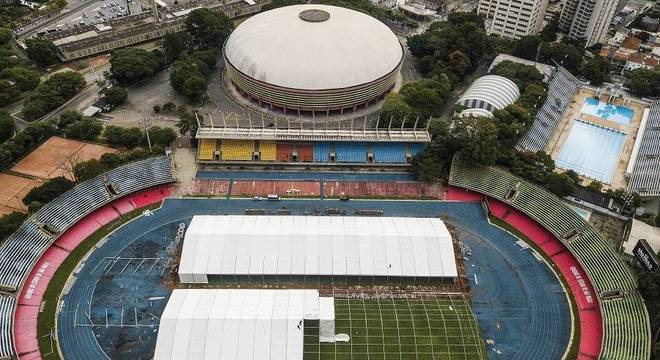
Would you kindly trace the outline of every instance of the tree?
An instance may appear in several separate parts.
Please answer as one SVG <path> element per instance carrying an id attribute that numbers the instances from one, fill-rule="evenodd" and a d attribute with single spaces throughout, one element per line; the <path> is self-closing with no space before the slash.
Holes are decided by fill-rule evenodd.
<path id="1" fill-rule="evenodd" d="M 450 133 L 457 148 L 460 159 L 468 163 L 475 164 L 490 165 L 495 163 L 501 154 L 501 145 L 498 139 L 498 132 L 497 127 L 492 119 L 481 117 L 473 117 L 458 117 L 454 118 Z"/>
<path id="2" fill-rule="evenodd" d="M 82 154 L 79 152 L 69 154 L 63 154 L 56 159 L 57 163 L 57 168 L 61 171 L 63 176 L 74 179 L 74 181 L 77 181 L 74 171 L 74 169 L 77 163 L 81 162 L 82 158 Z"/>
<path id="3" fill-rule="evenodd" d="M 199 69 L 199 64 L 193 59 L 190 57 L 184 60 L 180 60 L 176 61 L 173 69 L 170 75 L 170 84 L 175 90 L 185 96 L 187 101 L 192 102 L 199 101 L 206 92 L 208 84 L 203 74 Z"/>
<path id="4" fill-rule="evenodd" d="M 13 37 L 11 29 L 4 27 L 0 27 L 0 45 L 4 45 L 9 43 Z"/>
<path id="5" fill-rule="evenodd" d="M 0 79 L 0 106 L 8 105 L 16 101 L 18 96 L 20 95 L 20 91 L 17 86 L 13 84 L 9 81 L 4 79 Z"/>
<path id="6" fill-rule="evenodd" d="M 154 52 L 150 52 L 142 49 L 134 48 L 124 48 L 113 51 L 110 61 L 111 65 L 111 71 L 115 79 L 121 84 L 131 84 L 152 76 L 162 70 L 164 59 L 159 58 Z"/>
<path id="7" fill-rule="evenodd" d="M 55 177 L 44 182 L 41 186 L 33 188 L 27 193 L 23 199 L 23 204 L 28 205 L 34 201 L 38 201 L 45 204 L 48 203 L 60 195 L 73 188 L 74 184 L 73 182 L 63 177 Z"/>
<path id="8" fill-rule="evenodd" d="M 629 72 L 627 75 L 629 86 L 631 90 L 641 96 L 658 96 L 660 93 L 660 67 L 653 70 L 644 68 L 640 68 Z"/>
<path id="9" fill-rule="evenodd" d="M 585 77 L 590 80 L 592 85 L 599 85 L 608 80 L 610 72 L 610 67 L 609 62 L 605 59 L 599 56 L 595 56 L 595 57 L 589 60 L 583 65 L 582 72 Z"/>
<path id="10" fill-rule="evenodd" d="M 553 172 L 555 168 L 555 164 L 550 155 L 549 155 L 543 151 L 531 152 L 519 152 L 515 151 L 512 156 L 506 164 L 513 173 L 530 181 L 539 184 L 543 182 L 549 174 Z"/>
<path id="11" fill-rule="evenodd" d="M 414 157 L 411 165 L 419 180 L 428 182 L 447 177 L 451 163 L 454 150 L 452 147 L 453 140 L 450 140 L 449 127 L 449 121 L 438 119 L 432 122 L 430 129 L 433 140 L 423 149 L 421 153 Z"/>
<path id="12" fill-rule="evenodd" d="M 601 192 L 603 187 L 603 184 L 600 182 L 596 180 L 592 180 L 587 186 L 588 189 L 598 192 Z"/>
<path id="13" fill-rule="evenodd" d="M 47 39 L 38 37 L 36 38 L 30 38 L 25 41 L 26 49 L 26 53 L 28 57 L 36 63 L 41 66 L 46 66 L 54 64 L 60 61 L 57 56 L 57 50 L 53 42 Z"/>
<path id="14" fill-rule="evenodd" d="M 8 140 L 14 135 L 15 125 L 14 120 L 10 114 L 4 111 L 0 111 L 0 143 L 3 143 Z"/>
<path id="15" fill-rule="evenodd" d="M 114 86 L 106 91 L 105 96 L 106 101 L 111 105 L 116 106 L 120 105 L 126 102 L 127 98 L 128 98 L 128 94 L 125 88 L 120 86 Z"/>
<path id="16" fill-rule="evenodd" d="M 79 74 L 72 71 L 55 74 L 39 85 L 30 97 L 25 100 L 22 112 L 23 118 L 30 121 L 38 118 L 57 108 L 73 97 L 85 87 L 86 83 L 83 77 Z"/>
<path id="17" fill-rule="evenodd" d="M 489 73 L 492 74 L 502 76 L 516 83 L 518 86 L 521 92 L 523 92 L 529 84 L 536 83 L 540 84 L 543 80 L 543 75 L 534 66 L 517 63 L 509 60 L 505 60 L 497 64 Z"/>
<path id="18" fill-rule="evenodd" d="M 143 136 L 142 132 L 139 128 L 135 127 L 131 128 L 124 128 L 117 126 L 109 125 L 105 127 L 103 134 L 109 144 L 115 146 L 119 146 L 123 147 L 130 148 L 140 145 L 142 142 Z"/>
<path id="19" fill-rule="evenodd" d="M 17 88 L 21 91 L 27 91 L 35 89 L 39 85 L 40 81 L 40 75 L 35 71 L 24 68 L 25 67 L 15 66 L 17 67 L 5 68 L 0 74 L 0 78 L 10 80 L 14 82 Z"/>
<path id="20" fill-rule="evenodd" d="M 72 123 L 77 122 L 83 119 L 82 113 L 76 110 L 69 109 L 62 112 L 57 123 L 57 127 L 62 130 Z"/>
<path id="21" fill-rule="evenodd" d="M 101 133 L 103 129 L 103 125 L 98 121 L 91 118 L 85 117 L 81 120 L 73 123 L 67 126 L 65 130 L 65 134 L 67 138 L 71 138 L 76 139 L 90 141 L 95 140 Z"/>
<path id="22" fill-rule="evenodd" d="M 542 43 L 540 54 L 539 61 L 549 64 L 553 64 L 555 62 L 562 65 L 570 71 L 577 72 L 582 61 L 584 50 L 573 45 L 565 43 Z"/>
<path id="23" fill-rule="evenodd" d="M 401 95 L 397 93 L 391 93 L 385 96 L 379 115 L 380 116 L 379 127 L 386 128 L 390 125 L 390 120 L 393 127 L 400 127 L 404 118 L 408 118 L 408 124 L 416 116 L 411 106 L 407 104 Z"/>
<path id="24" fill-rule="evenodd" d="M 73 169 L 73 172 L 77 181 L 85 181 L 95 177 L 103 173 L 108 170 L 108 167 L 96 159 L 90 159 L 90 160 L 76 164 Z"/>
<path id="25" fill-rule="evenodd" d="M 167 63 L 172 63 L 176 60 L 180 59 L 184 55 L 193 48 L 193 40 L 190 34 L 186 32 L 180 32 L 176 33 L 171 33 L 166 35 L 163 40 L 163 51 L 165 55 Z"/>
<path id="26" fill-rule="evenodd" d="M 410 83 L 404 85 L 399 92 L 404 101 L 413 109 L 415 116 L 420 118 L 420 121 L 425 121 L 430 117 L 436 117 L 440 116 L 446 99 L 437 92 L 435 85 L 435 83 L 427 81 L 420 81 L 416 82 Z M 414 122 L 414 119 L 409 119 Z"/>
<path id="27" fill-rule="evenodd" d="M 190 134 L 191 138 L 195 138 L 194 137 L 197 131 L 198 127 L 197 117 L 199 117 L 199 121 L 202 122 L 202 115 L 197 114 L 189 111 L 185 111 L 180 115 L 180 119 L 176 126 L 179 130 L 179 133 L 182 135 Z"/>
<path id="28" fill-rule="evenodd" d="M 160 146 L 165 147 L 170 146 L 172 142 L 176 139 L 176 135 L 175 131 L 171 128 L 162 128 L 157 126 L 153 126 L 148 129 L 152 146 Z"/>
<path id="29" fill-rule="evenodd" d="M 192 37 L 198 47 L 204 49 L 213 47 L 219 49 L 234 28 L 232 20 L 223 13 L 210 10 L 206 8 L 201 8 L 192 11 L 188 16 L 186 20 L 186 27 L 187 31 Z"/>
<path id="30" fill-rule="evenodd" d="M 0 241 L 5 239 L 16 231 L 22 224 L 27 216 L 28 215 L 18 212 L 12 212 L 1 217 L 0 218 Z"/>
<path id="31" fill-rule="evenodd" d="M 547 175 L 544 181 L 544 187 L 556 195 L 560 197 L 568 196 L 574 192 L 576 188 L 575 183 L 572 178 L 568 175 L 564 173 L 559 174 L 554 172 Z"/>
<path id="32" fill-rule="evenodd" d="M 516 43 L 513 51 L 513 55 L 519 57 L 530 60 L 535 60 L 538 52 L 538 48 L 543 41 L 540 36 L 524 36 L 519 39 Z"/>

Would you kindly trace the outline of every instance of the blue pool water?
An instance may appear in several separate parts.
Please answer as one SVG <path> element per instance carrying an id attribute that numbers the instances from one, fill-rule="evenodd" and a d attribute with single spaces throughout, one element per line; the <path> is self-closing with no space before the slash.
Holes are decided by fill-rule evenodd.
<path id="1" fill-rule="evenodd" d="M 620 124 L 627 125 L 631 123 L 634 113 L 632 109 L 622 106 L 618 106 L 608 103 L 603 102 L 595 98 L 587 98 L 584 103 L 581 112 L 615 122 Z"/>
<path id="2" fill-rule="evenodd" d="M 567 139 L 560 152 L 559 156 L 556 161 L 556 165 L 561 168 L 574 170 L 577 173 L 608 184 L 611 183 L 612 176 L 618 160 L 621 149 L 625 139 L 625 134 L 617 131 L 581 121 L 576 119 Z"/>

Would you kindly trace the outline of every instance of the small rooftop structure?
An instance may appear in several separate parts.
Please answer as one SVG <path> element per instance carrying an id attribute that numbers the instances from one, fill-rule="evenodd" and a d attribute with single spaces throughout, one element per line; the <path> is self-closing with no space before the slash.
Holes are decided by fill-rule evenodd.
<path id="1" fill-rule="evenodd" d="M 517 100 L 520 95 L 519 87 L 512 81 L 504 77 L 496 75 L 485 75 L 475 80 L 459 99 L 456 104 L 461 105 L 470 109 L 478 108 L 487 110 L 492 113 L 495 110 L 500 110 L 513 103 Z"/>
<path id="2" fill-rule="evenodd" d="M 624 252 L 629 255 L 633 255 L 633 250 L 637 243 L 641 239 L 645 239 L 656 254 L 660 251 L 660 228 L 649 225 L 641 221 L 633 219 L 629 236 L 622 244 Z"/>
<path id="3" fill-rule="evenodd" d="M 430 280 L 451 281 L 458 275 L 451 236 L 443 222 L 435 218 L 367 217 L 333 216 L 204 216 L 194 216 L 186 232 L 178 272 L 181 283 L 208 283 L 210 279 L 230 279 L 255 277 L 261 281 L 264 276 L 289 278 L 293 276 L 304 276 L 308 278 L 356 278 L 367 280 L 376 278 L 425 282 Z"/>
<path id="4" fill-rule="evenodd" d="M 174 289 L 161 317 L 154 358 L 155 360 L 184 359 L 225 359 L 258 360 L 303 359 L 304 328 L 308 321 L 318 322 L 320 342 L 334 342 L 334 297 L 320 297 L 318 290 L 222 289 Z"/>

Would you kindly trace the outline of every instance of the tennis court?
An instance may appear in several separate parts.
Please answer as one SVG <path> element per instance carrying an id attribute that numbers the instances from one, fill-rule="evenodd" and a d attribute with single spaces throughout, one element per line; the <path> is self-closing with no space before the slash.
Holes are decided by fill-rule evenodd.
<path id="1" fill-rule="evenodd" d="M 625 134 L 615 130 L 589 123 L 576 119 L 556 161 L 556 165 L 561 168 L 568 170 L 573 170 L 579 174 L 608 184 L 611 183 L 614 171 L 616 167 L 625 138 Z"/>
<path id="2" fill-rule="evenodd" d="M 8 214 L 14 211 L 27 212 L 27 207 L 22 202 L 23 197 L 33 188 L 42 184 L 39 181 L 22 177 L 6 174 L 0 174 L 0 215 Z"/>
<path id="3" fill-rule="evenodd" d="M 31 176 L 46 179 L 61 176 L 72 177 L 67 171 L 61 169 L 67 167 L 67 162 L 80 163 L 92 159 L 97 159 L 106 153 L 117 153 L 118 151 L 110 147 L 73 140 L 54 136 L 50 138 L 17 163 L 11 170 L 17 172 Z"/>

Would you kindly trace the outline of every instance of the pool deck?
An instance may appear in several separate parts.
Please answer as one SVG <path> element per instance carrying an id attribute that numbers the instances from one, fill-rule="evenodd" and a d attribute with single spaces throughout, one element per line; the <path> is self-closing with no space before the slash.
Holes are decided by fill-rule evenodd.
<path id="1" fill-rule="evenodd" d="M 634 113 L 631 123 L 626 125 L 611 121 L 587 114 L 581 113 L 582 107 L 586 99 L 595 95 L 595 90 L 590 88 L 579 88 L 577 93 L 572 100 L 552 136 L 546 146 L 545 151 L 556 161 L 567 139 L 576 118 L 588 122 L 620 131 L 626 134 L 625 140 L 621 150 L 617 164 L 612 176 L 611 184 L 603 184 L 605 188 L 626 188 L 626 183 L 624 174 L 629 161 L 640 124 L 644 109 L 647 105 L 631 99 L 628 104 L 623 104 L 623 99 L 619 98 L 615 99 L 613 105 L 621 105 L 632 109 Z M 587 185 L 592 180 L 582 175 L 583 185 Z M 604 95 L 599 99 L 605 103 L 608 97 Z"/>

